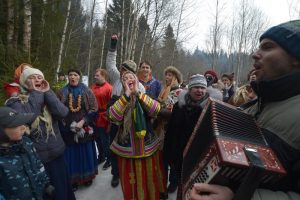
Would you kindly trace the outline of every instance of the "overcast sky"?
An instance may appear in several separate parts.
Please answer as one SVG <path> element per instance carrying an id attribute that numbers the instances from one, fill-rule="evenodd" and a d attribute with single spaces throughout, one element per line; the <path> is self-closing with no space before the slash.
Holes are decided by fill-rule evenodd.
<path id="1" fill-rule="evenodd" d="M 190 28 L 181 35 L 183 38 L 185 33 L 189 35 L 188 40 L 182 43 L 185 48 L 191 51 L 193 51 L 197 46 L 202 49 L 206 49 L 205 41 L 209 32 L 209 27 L 212 23 L 213 18 L 212 13 L 215 4 L 215 0 L 186 0 L 190 5 L 186 14 L 186 23 Z M 268 21 L 270 26 L 273 26 L 286 21 L 295 19 L 300 18 L 300 0 L 248 0 L 255 6 L 259 8 L 263 11 L 266 16 L 266 19 L 261 19 Z M 220 2 L 224 7 L 224 11 L 222 14 L 223 20 L 229 18 L 232 14 L 234 9 L 232 4 L 236 4 L 237 0 L 220 0 Z M 104 0 L 96 0 L 98 1 L 97 5 L 98 9 L 96 11 L 98 16 L 102 16 L 104 9 Z M 176 23 L 172 26 L 176 27 Z M 112 0 L 109 0 L 110 3 Z"/>
<path id="2" fill-rule="evenodd" d="M 270 27 L 293 19 L 299 18 L 300 14 L 300 0 L 253 0 L 253 5 L 259 8 L 263 11 L 267 18 L 262 20 L 268 20 Z M 196 23 L 193 27 L 194 32 L 193 36 L 189 41 L 184 44 L 185 47 L 191 50 L 195 49 L 197 46 L 202 49 L 206 49 L 205 41 L 209 32 L 209 27 L 212 23 L 211 22 L 213 17 L 211 11 L 213 7 L 215 0 L 199 0 L 197 4 L 198 4 L 196 10 L 191 17 L 192 22 L 194 17 Z M 232 6 L 237 0 L 223 0 L 219 1 L 224 4 L 224 11 L 222 14 L 223 20 L 232 15 L 233 10 Z M 296 14 L 296 10 L 299 12 Z"/>

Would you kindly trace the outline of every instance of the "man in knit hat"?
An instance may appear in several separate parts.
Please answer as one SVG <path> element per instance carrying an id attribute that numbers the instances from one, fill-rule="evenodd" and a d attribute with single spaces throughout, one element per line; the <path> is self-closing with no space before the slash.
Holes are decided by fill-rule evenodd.
<path id="1" fill-rule="evenodd" d="M 165 137 L 163 153 L 169 164 L 175 166 L 177 174 L 178 186 L 177 195 L 177 199 L 181 199 L 181 194 L 182 190 L 181 185 L 182 157 L 184 149 L 187 143 L 189 138 L 193 131 L 195 125 L 206 103 L 209 96 L 206 90 L 207 88 L 207 83 L 206 79 L 203 75 L 198 74 L 190 76 L 188 84 L 188 90 L 182 90 L 178 98 L 178 102 L 174 105 L 171 117 L 169 121 L 168 126 Z"/>
<path id="2" fill-rule="evenodd" d="M 275 191 L 264 189 L 256 189 L 252 197 L 253 200 L 271 200 L 275 199 L 286 200 L 293 200 L 300 199 L 300 125 L 299 121 L 300 113 L 300 38 L 300 20 L 295 20 L 272 27 L 262 34 L 259 47 L 252 55 L 254 62 L 253 66 L 255 69 L 256 81 L 251 82 L 251 86 L 256 93 L 258 98 L 244 107 L 245 111 L 255 116 L 256 120 L 262 131 L 267 142 L 277 155 L 287 171 L 287 175 L 279 182 L 277 188 L 271 188 Z M 204 199 L 208 200 L 212 199 L 227 200 L 234 198 L 238 199 L 244 199 L 250 197 L 235 198 L 239 194 L 234 194 L 232 190 L 225 186 L 204 184 L 195 184 L 191 193 L 191 199 L 198 200 Z"/>
<path id="3" fill-rule="evenodd" d="M 122 63 L 119 68 L 118 70 L 116 62 L 117 54 L 117 48 L 118 36 L 116 35 L 112 35 L 111 40 L 110 47 L 107 54 L 106 61 L 106 67 L 108 74 L 109 79 L 113 87 L 112 92 L 112 96 L 111 100 L 107 106 L 111 106 L 116 100 L 118 100 L 121 95 L 123 86 L 122 87 L 121 78 L 124 72 L 129 71 L 136 73 L 137 67 L 136 63 L 135 62 L 131 60 L 127 60 Z M 111 170 L 111 174 L 113 175 L 111 183 L 112 188 L 113 187 L 117 187 L 119 183 L 119 178 L 118 165 L 117 160 L 115 155 L 111 150 L 111 165 L 112 169 Z M 111 139 L 110 143 L 112 143 L 114 138 L 116 135 L 118 130 L 118 126 L 114 124 L 112 124 L 110 132 L 110 139 Z M 139 92 L 144 93 L 145 93 L 145 89 L 141 83 L 139 83 L 138 88 L 139 88 Z"/>

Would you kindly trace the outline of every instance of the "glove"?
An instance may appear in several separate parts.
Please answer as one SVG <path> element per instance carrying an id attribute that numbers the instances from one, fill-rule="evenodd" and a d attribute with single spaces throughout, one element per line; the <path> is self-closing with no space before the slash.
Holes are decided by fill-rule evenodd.
<path id="1" fill-rule="evenodd" d="M 112 35 L 111 40 L 110 49 L 111 51 L 115 51 L 117 46 L 118 38 L 118 36 L 116 35 Z"/>

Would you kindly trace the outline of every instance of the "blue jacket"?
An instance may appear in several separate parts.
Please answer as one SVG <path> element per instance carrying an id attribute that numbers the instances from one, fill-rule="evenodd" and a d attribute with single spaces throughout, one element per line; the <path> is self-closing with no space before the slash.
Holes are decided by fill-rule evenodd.
<path id="1" fill-rule="evenodd" d="M 151 98 L 156 99 L 157 99 L 161 91 L 161 84 L 158 80 L 153 77 L 147 82 L 142 81 L 144 80 L 139 80 L 142 84 L 144 87 L 146 91 L 146 94 L 150 96 Z"/>
<path id="2" fill-rule="evenodd" d="M 0 146 L 0 198 L 1 194 L 6 199 L 43 199 L 44 192 L 45 186 L 49 185 L 49 180 L 47 176 L 43 165 L 37 155 L 33 147 L 33 145 L 30 139 L 24 136 L 21 141 L 13 144 L 7 147 Z"/>

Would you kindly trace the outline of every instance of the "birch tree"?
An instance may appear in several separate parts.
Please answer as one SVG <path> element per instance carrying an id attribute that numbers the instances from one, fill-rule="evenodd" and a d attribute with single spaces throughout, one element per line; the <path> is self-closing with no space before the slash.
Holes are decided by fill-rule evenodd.
<path id="1" fill-rule="evenodd" d="M 136 1 L 134 8 L 133 19 L 134 19 L 132 25 L 132 33 L 130 38 L 129 47 L 130 52 L 129 54 L 129 58 L 133 60 L 134 60 L 135 56 L 136 44 L 139 32 L 139 16 L 141 15 L 141 11 L 144 6 L 145 8 L 145 0 L 143 4 L 140 4 L 140 0 Z"/>
<path id="2" fill-rule="evenodd" d="M 66 34 L 67 29 L 68 25 L 69 18 L 70 14 L 71 4 L 72 4 L 72 0 L 69 0 L 68 3 L 67 11 L 67 15 L 65 21 L 64 27 L 61 40 L 59 52 L 58 61 L 56 72 L 56 74 L 57 74 L 59 73 L 61 69 L 62 57 L 64 46 Z M 56 79 L 57 78 L 59 77 L 56 75 Z"/>
<path id="3" fill-rule="evenodd" d="M 120 45 L 121 47 L 120 48 L 121 50 L 120 51 L 121 63 L 123 60 L 123 54 L 124 42 L 124 38 L 125 22 L 125 0 L 122 0 L 122 7 L 121 22 L 122 22 L 121 25 L 121 35 L 120 40 L 121 38 Z"/>
<path id="4" fill-rule="evenodd" d="M 140 55 L 138 61 L 138 63 L 142 63 L 141 62 L 143 56 L 144 50 L 145 45 L 147 41 L 146 41 L 149 31 L 149 29 L 146 29 L 146 30 L 143 37 L 144 39 L 143 38 L 144 43 L 143 41 L 142 46 L 140 51 Z M 147 4 L 145 0 L 145 10 L 146 16 L 145 14 L 146 23 L 148 23 L 149 14 L 150 10 L 151 0 L 148 0 Z"/>
<path id="5" fill-rule="evenodd" d="M 32 13 L 31 0 L 23 0 L 24 6 L 24 25 L 23 38 L 24 52 L 28 53 L 28 59 L 30 62 L 30 58 L 31 42 L 31 15 Z"/>
<path id="6" fill-rule="evenodd" d="M 102 68 L 103 58 L 104 48 L 106 36 L 107 26 L 107 21 L 108 13 L 107 15 L 108 7 L 108 0 L 105 0 L 105 10 L 104 23 L 103 28 L 104 26 L 102 41 L 101 49 L 100 58 L 100 68 Z"/>
<path id="7" fill-rule="evenodd" d="M 87 73 L 88 79 L 90 79 L 90 75 L 91 61 L 92 48 L 93 38 L 93 28 L 94 12 L 96 0 L 93 0 L 93 3 L 91 11 L 90 19 L 89 30 L 90 28 L 89 43 L 89 51 L 88 56 Z"/>
<path id="8" fill-rule="evenodd" d="M 242 75 L 242 69 L 249 69 L 250 61 L 249 56 L 245 56 L 252 53 L 254 48 L 258 45 L 258 38 L 262 31 L 266 29 L 268 24 L 260 19 L 266 18 L 261 11 L 261 10 L 249 3 L 249 0 L 241 0 L 238 10 L 239 10 L 237 18 L 237 23 L 235 27 L 235 35 L 233 39 L 237 42 L 236 49 L 237 54 L 235 71 L 236 81 L 239 85 Z M 244 70 L 244 74 L 245 73 L 249 72 L 247 71 Z"/>
<path id="9" fill-rule="evenodd" d="M 211 65 L 211 67 L 214 71 L 218 64 L 219 52 L 221 48 L 221 42 L 223 30 L 223 24 L 221 20 L 221 11 L 224 10 L 225 5 L 220 3 L 222 2 L 220 0 L 216 0 L 216 3 L 214 7 L 213 20 L 214 21 L 212 26 L 210 28 L 210 33 L 208 41 L 207 40 L 208 51 L 210 55 Z"/>
<path id="10" fill-rule="evenodd" d="M 14 19 L 14 1 L 7 1 L 7 44 L 8 52 L 10 52 L 13 48 L 14 31 L 14 24 L 15 26 Z"/>
<path id="11" fill-rule="evenodd" d="M 175 39 L 175 43 L 176 44 L 178 40 L 179 35 L 182 21 L 182 16 L 185 9 L 185 6 L 186 0 L 182 0 L 182 5 L 181 3 L 179 14 L 179 18 L 177 23 L 177 27 Z M 176 46 L 176 45 L 174 45 L 174 47 L 172 51 L 172 58 L 171 65 L 173 65 L 175 56 Z"/>

